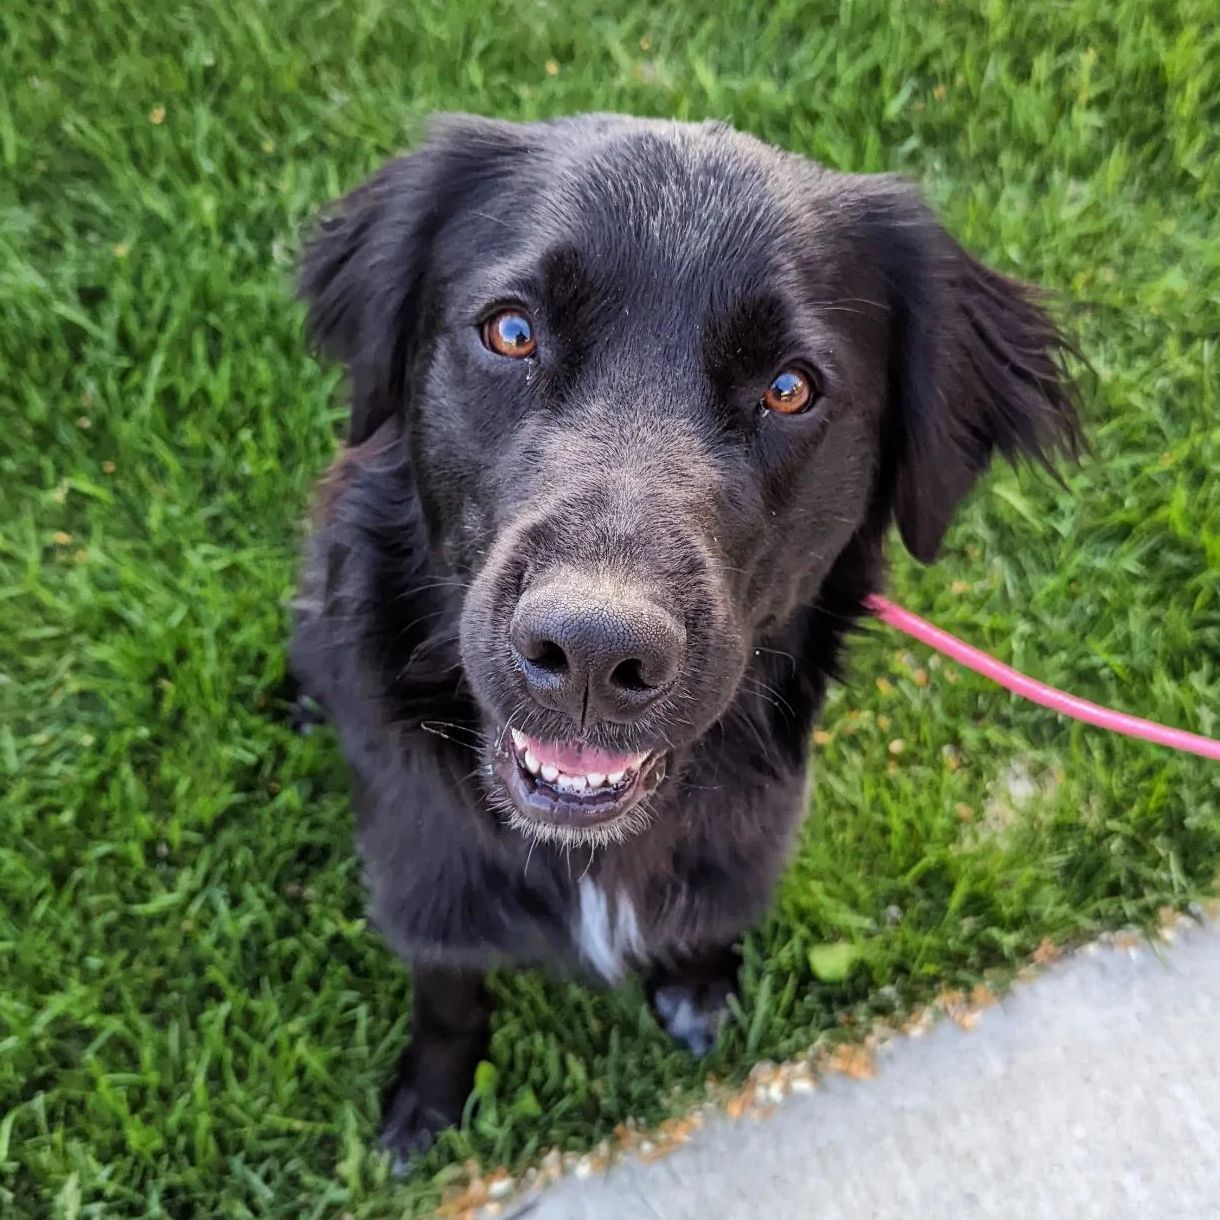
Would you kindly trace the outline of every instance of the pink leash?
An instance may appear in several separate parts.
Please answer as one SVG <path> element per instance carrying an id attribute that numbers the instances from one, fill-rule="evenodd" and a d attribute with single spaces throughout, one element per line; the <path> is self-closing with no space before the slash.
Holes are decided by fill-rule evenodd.
<path id="1" fill-rule="evenodd" d="M 1059 713 L 1119 734 L 1220 761 L 1220 741 L 1106 708 L 1030 678 L 918 616 L 877 595 L 868 598 L 867 606 L 880 620 L 1020 696 Z"/>

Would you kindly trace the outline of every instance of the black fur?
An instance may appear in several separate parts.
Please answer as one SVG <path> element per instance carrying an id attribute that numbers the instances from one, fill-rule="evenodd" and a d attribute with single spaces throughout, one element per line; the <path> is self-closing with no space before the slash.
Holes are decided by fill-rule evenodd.
<path id="1" fill-rule="evenodd" d="M 612 982 L 628 964 L 647 968 L 655 1009 L 670 1030 L 700 1052 L 714 1039 L 734 975 L 732 944 L 765 908 L 805 809 L 807 737 L 843 639 L 884 577 L 884 539 L 892 522 L 917 557 L 932 560 L 957 504 L 997 450 L 1009 458 L 1076 450 L 1077 432 L 1062 338 L 1029 289 L 983 267 L 949 237 L 908 186 L 889 178 L 837 174 L 722 127 L 589 116 L 523 126 L 458 116 L 438 121 L 427 143 L 343 200 L 309 245 L 302 282 L 314 341 L 350 369 L 353 399 L 349 447 L 323 484 L 299 601 L 294 666 L 335 723 L 350 764 L 373 920 L 390 944 L 417 968 L 416 1034 L 387 1100 L 385 1140 L 405 1156 L 458 1116 L 487 1032 L 479 972 L 497 963 L 593 965 Z M 558 571 L 641 590 L 684 624 L 686 653 L 675 685 L 631 722 L 585 724 L 584 740 L 605 750 L 664 750 L 667 774 L 632 836 L 612 846 L 537 842 L 505 822 L 508 798 L 489 762 L 506 721 L 544 739 L 572 738 L 581 729 L 531 698 L 506 636 L 518 596 Z M 480 344 L 479 322 L 504 301 L 532 311 L 540 348 L 530 361 L 495 356 Z M 758 406 L 771 377 L 795 361 L 814 371 L 823 397 L 806 416 L 783 417 Z"/>

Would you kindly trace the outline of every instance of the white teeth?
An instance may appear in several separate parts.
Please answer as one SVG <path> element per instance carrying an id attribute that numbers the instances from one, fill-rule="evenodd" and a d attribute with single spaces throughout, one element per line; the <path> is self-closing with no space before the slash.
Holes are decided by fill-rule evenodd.
<path id="1" fill-rule="evenodd" d="M 563 792 L 578 794 L 590 789 L 596 790 L 620 785 L 633 768 L 626 768 L 607 773 L 599 772 L 590 772 L 586 774 L 573 774 L 563 771 L 552 763 L 542 763 L 532 751 L 529 738 L 525 734 L 510 726 L 510 735 L 520 762 L 531 775 L 540 776 L 545 782 L 555 785 Z"/>

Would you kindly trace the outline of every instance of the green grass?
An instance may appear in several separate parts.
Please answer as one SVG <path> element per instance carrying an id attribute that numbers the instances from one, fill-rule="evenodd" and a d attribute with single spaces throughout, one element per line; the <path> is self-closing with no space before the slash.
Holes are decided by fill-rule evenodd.
<path id="1" fill-rule="evenodd" d="M 1086 411 L 1095 452 L 1062 490 L 1045 478 L 996 471 L 958 522 L 943 562 L 925 572 L 900 561 L 894 587 L 905 602 L 1051 682 L 1161 720 L 1220 734 L 1220 32 L 1213 0 L 1089 0 L 1079 3 L 694 0 L 678 5 L 542 0 L 490 7 L 423 0 L 170 2 L 7 0 L 0 18 L 0 1211 L 7 1216 L 401 1216 L 422 1212 L 463 1157 L 517 1164 L 547 1146 L 588 1147 L 628 1115 L 654 1122 L 700 1090 L 705 1073 L 738 1079 L 757 1058 L 796 1054 L 845 1014 L 873 1015 L 1014 967 L 1045 937 L 1061 942 L 1152 917 L 1213 889 L 1220 856 L 1220 802 L 1216 767 L 1064 723 L 873 628 L 854 648 L 853 682 L 830 703 L 813 817 L 772 919 L 748 944 L 740 1019 L 705 1066 L 673 1050 L 647 1017 L 636 989 L 609 996 L 529 977 L 499 979 L 492 1061 L 468 1124 L 404 1184 L 393 1184 L 371 1145 L 378 1087 L 406 1033 L 407 976 L 364 926 L 342 768 L 330 734 L 294 739 L 277 707 L 300 512 L 342 417 L 337 374 L 306 359 L 290 285 L 299 229 L 306 216 L 408 141 L 434 107 L 530 118 L 592 107 L 695 118 L 714 115 L 840 167 L 912 174 L 967 244 L 1001 267 L 1058 288 L 1099 377 Z M 849 944 L 857 966 L 839 983 L 813 977 L 810 948 Z"/>

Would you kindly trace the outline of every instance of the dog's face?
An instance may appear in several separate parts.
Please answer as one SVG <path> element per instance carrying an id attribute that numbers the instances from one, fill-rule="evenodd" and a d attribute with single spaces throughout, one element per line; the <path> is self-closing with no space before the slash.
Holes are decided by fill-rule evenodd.
<path id="1" fill-rule="evenodd" d="M 1010 457 L 1074 441 L 1074 416 L 1058 370 L 1059 335 L 1023 288 L 979 265 L 949 238 L 908 188 L 890 179 L 840 175 L 722 128 L 594 116 L 526 126 L 450 118 L 420 152 L 395 163 L 347 199 L 309 251 L 304 284 L 316 337 L 348 363 L 353 379 L 352 443 L 399 418 L 439 569 L 469 584 L 461 612 L 461 656 L 494 749 L 496 781 L 518 825 L 536 834 L 573 840 L 619 835 L 639 822 L 675 751 L 696 742 L 727 710 L 770 634 L 816 597 L 827 572 L 855 536 L 895 519 L 910 550 L 930 561 L 956 504 L 998 448 Z"/>

